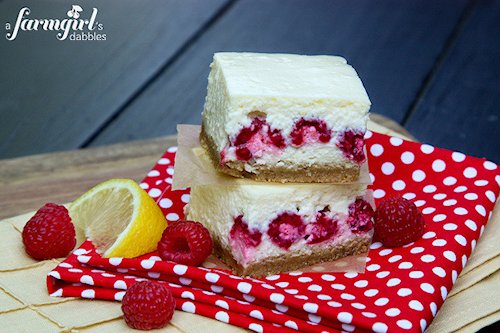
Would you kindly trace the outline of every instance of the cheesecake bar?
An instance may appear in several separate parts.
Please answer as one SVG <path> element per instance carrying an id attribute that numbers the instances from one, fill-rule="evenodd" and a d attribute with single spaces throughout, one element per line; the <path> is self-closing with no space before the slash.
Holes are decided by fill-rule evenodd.
<path id="1" fill-rule="evenodd" d="M 191 198 L 186 210 L 186 219 L 200 222 L 210 231 L 214 244 L 214 252 L 239 275 L 257 277 L 298 269 L 322 262 L 331 261 L 351 255 L 367 253 L 373 232 L 373 209 L 366 199 L 366 185 L 358 184 L 331 185 L 327 184 L 277 184 L 252 182 L 255 184 L 239 184 L 234 186 L 214 185 L 195 186 L 191 188 Z"/>
<path id="2" fill-rule="evenodd" d="M 369 108 L 371 104 L 361 81 L 356 72 L 341 56 L 312 56 L 281 54 L 235 53 L 216 53 L 212 62 L 202 120 L 201 143 L 208 151 L 217 169 L 233 176 L 271 182 L 342 183 L 355 181 L 359 175 L 360 165 L 365 162 L 364 139 Z"/>

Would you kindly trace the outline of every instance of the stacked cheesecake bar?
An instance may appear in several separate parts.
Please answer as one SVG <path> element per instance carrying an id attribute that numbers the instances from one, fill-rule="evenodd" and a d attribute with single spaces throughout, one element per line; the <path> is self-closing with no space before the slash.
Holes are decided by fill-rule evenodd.
<path id="1" fill-rule="evenodd" d="M 310 56 L 278 54 L 234 53 L 215 53 L 208 81 L 208 90 L 202 118 L 201 144 L 206 150 L 217 170 L 235 177 L 253 179 L 247 183 L 235 182 L 234 186 L 218 185 L 195 186 L 191 188 L 191 200 L 187 211 L 188 219 L 201 222 L 209 229 L 214 240 L 216 254 L 241 275 L 260 276 L 297 269 L 308 265 L 366 252 L 371 240 L 373 209 L 365 199 L 367 184 L 357 182 L 361 167 L 366 161 L 364 150 L 364 137 L 370 101 L 357 74 L 344 58 L 332 56 Z"/>

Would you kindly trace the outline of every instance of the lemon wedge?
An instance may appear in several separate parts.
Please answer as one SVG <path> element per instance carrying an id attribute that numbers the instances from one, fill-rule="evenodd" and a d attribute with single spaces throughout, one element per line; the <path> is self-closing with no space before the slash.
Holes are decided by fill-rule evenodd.
<path id="1" fill-rule="evenodd" d="M 129 179 L 112 179 L 94 187 L 70 204 L 68 211 L 76 227 L 84 232 L 86 237 L 92 241 L 97 251 L 105 257 L 123 257 L 130 258 L 139 256 L 156 250 L 158 242 L 161 238 L 163 232 L 167 225 L 164 215 L 153 199 L 135 182 Z"/>

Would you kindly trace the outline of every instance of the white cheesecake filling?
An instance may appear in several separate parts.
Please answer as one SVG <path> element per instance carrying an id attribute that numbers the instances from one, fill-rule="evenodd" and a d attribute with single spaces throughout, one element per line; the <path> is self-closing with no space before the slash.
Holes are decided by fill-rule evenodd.
<path id="1" fill-rule="evenodd" d="M 265 116 L 267 123 L 274 129 L 279 129 L 285 137 L 289 137 L 297 121 L 301 119 L 316 119 L 324 121 L 333 133 L 332 141 L 336 133 L 352 129 L 365 133 L 369 109 L 371 104 L 364 88 L 354 69 L 342 57 L 326 56 L 307 56 L 276 54 L 233 53 L 215 53 L 208 81 L 208 91 L 202 116 L 205 133 L 211 137 L 219 151 L 223 151 L 244 127 L 250 126 L 252 119 L 251 115 L 257 111 Z M 337 157 L 343 159 L 342 152 L 333 143 L 327 153 L 337 152 Z M 285 153 L 282 158 L 294 160 L 294 153 Z M 317 147 L 304 146 L 290 150 L 304 150 Z"/>
<path id="2" fill-rule="evenodd" d="M 349 207 L 357 198 L 362 197 L 366 194 L 366 185 L 360 184 L 339 185 L 321 184 L 265 184 L 261 185 L 244 185 L 232 186 L 216 185 L 196 186 L 191 189 L 191 197 L 187 212 L 187 219 L 202 222 L 221 243 L 224 248 L 232 249 L 232 253 L 236 261 L 244 266 L 256 261 L 290 252 L 309 253 L 313 247 L 322 246 L 331 246 L 355 236 L 346 222 Z M 319 212 L 326 210 L 327 217 L 336 217 L 338 230 L 334 238 L 327 241 L 314 244 L 307 244 L 307 240 L 303 239 L 299 240 L 286 249 L 282 248 L 272 241 L 267 233 L 271 222 L 282 214 L 287 212 L 299 215 L 306 226 L 314 222 Z M 247 247 L 233 243 L 229 235 L 237 216 L 242 216 L 250 231 L 262 233 L 262 240 L 257 247 Z"/>

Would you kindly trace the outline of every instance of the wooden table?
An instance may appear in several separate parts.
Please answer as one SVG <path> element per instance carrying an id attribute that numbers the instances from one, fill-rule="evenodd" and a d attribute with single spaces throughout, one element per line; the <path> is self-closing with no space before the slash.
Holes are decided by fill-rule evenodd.
<path id="1" fill-rule="evenodd" d="M 438 1 L 356 0 L 121 0 L 117 2 L 102 0 L 80 0 L 83 18 L 87 18 L 93 6 L 98 9 L 98 20 L 107 36 L 106 41 L 58 41 L 54 32 L 22 32 L 13 42 L 0 37 L 0 159 L 49 152 L 89 147 L 174 134 L 176 123 L 198 123 L 206 91 L 208 66 L 215 51 L 283 52 L 305 54 L 336 54 L 344 56 L 358 71 L 373 103 L 372 111 L 390 117 L 409 130 L 421 141 L 500 162 L 500 140 L 498 134 L 500 119 L 500 42 L 500 2 L 492 0 L 442 0 Z M 62 18 L 70 8 L 70 3 L 51 0 L 0 1 L 0 22 L 13 24 L 21 6 L 29 6 L 32 18 Z"/>

